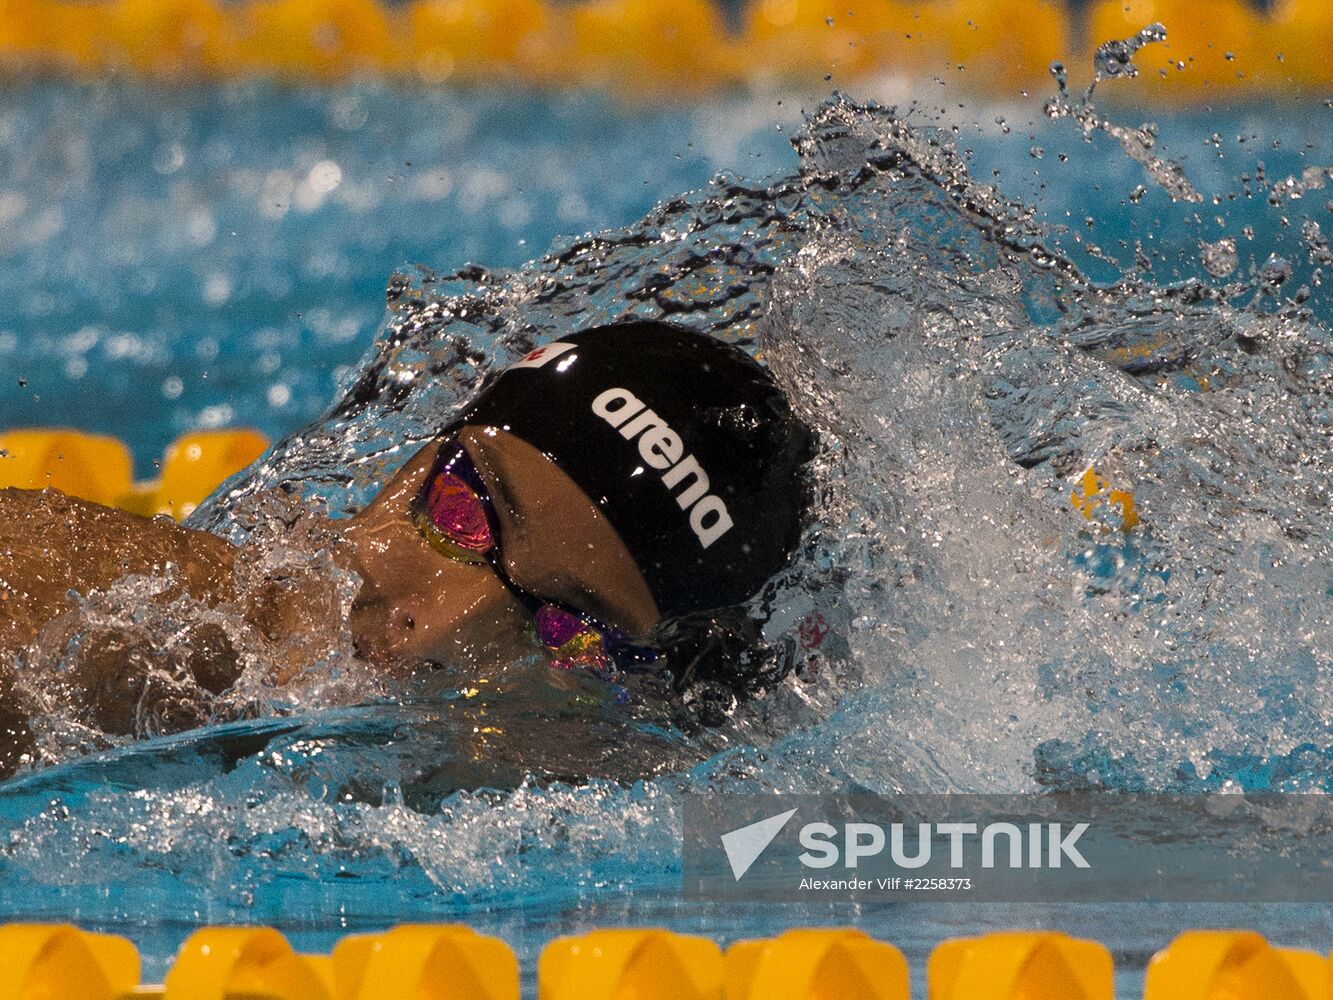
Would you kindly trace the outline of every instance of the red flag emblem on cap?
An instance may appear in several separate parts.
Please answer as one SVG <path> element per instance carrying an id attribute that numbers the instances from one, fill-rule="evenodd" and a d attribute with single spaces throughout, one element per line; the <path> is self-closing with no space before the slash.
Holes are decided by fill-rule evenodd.
<path id="1" fill-rule="evenodd" d="M 513 365 L 512 369 L 529 368 L 540 368 L 555 358 L 573 349 L 576 345 L 572 343 L 562 342 L 554 342 L 534 349 Z"/>

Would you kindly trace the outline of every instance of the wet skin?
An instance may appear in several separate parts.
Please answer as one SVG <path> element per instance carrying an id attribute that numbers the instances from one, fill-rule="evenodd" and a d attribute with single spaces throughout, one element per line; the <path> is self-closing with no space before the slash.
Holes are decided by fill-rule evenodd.
<path id="1" fill-rule="evenodd" d="M 0 776 L 14 767 L 30 738 L 13 695 L 12 657 L 35 639 L 42 628 L 71 610 L 70 590 L 85 594 L 105 589 L 126 574 L 174 576 L 166 600 L 185 592 L 211 606 L 236 600 L 233 569 L 237 548 L 215 535 L 69 498 L 54 490 L 33 491 L 0 489 Z M 434 442 L 419 451 L 357 516 L 334 524 L 340 535 L 332 556 L 363 579 L 349 621 L 359 655 L 389 671 L 423 660 L 464 665 L 479 675 L 502 672 L 507 665 L 539 651 L 531 634 L 529 613 L 488 565 L 463 563 L 434 550 L 410 521 L 409 509 L 440 447 Z M 502 564 L 516 585 L 533 594 L 584 610 L 632 635 L 644 635 L 661 617 L 647 586 L 615 530 L 578 486 L 531 445 L 493 428 L 464 427 L 458 436 L 491 492 L 499 525 Z M 128 650 L 114 635 L 102 635 L 81 660 L 78 681 L 96 705 L 95 719 L 108 732 L 130 732 L 130 706 L 116 703 Z M 270 636 L 315 626 L 303 614 L 303 595 L 272 581 L 245 597 L 242 612 L 249 623 Z M 234 680 L 239 668 L 226 636 L 214 636 L 190 669 L 199 685 L 217 693 Z M 301 669 L 301 663 L 277 667 L 280 682 Z"/>
<path id="2" fill-rule="evenodd" d="M 507 661 L 533 652 L 532 642 L 524 637 L 530 623 L 529 613 L 489 566 L 461 562 L 438 553 L 412 524 L 408 511 L 436 456 L 436 444 L 421 450 L 342 531 L 352 550 L 352 566 L 365 581 L 352 616 L 353 632 L 371 660 L 426 659 L 447 662 L 464 653 L 473 658 Z M 660 617 L 648 588 L 617 533 L 578 486 L 532 446 L 500 430 L 468 427 L 458 435 L 491 492 L 497 517 L 502 564 L 512 580 L 527 592 L 583 610 L 631 634 L 645 635 Z"/>

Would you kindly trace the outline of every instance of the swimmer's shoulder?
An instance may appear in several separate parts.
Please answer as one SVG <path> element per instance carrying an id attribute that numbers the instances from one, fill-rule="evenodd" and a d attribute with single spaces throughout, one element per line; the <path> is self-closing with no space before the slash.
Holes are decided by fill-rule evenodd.
<path id="1" fill-rule="evenodd" d="M 222 538 L 178 525 L 166 518 L 151 519 L 69 496 L 55 489 L 36 490 L 0 488 L 0 590 L 30 606 L 19 612 L 32 625 L 66 607 L 70 589 L 84 593 L 104 589 L 126 574 L 161 575 L 174 571 L 183 586 L 197 597 L 217 602 L 230 596 L 234 547 Z"/>
<path id="2" fill-rule="evenodd" d="M 35 530 L 43 532 L 65 528 L 89 517 L 96 517 L 102 514 L 135 516 L 70 496 L 55 488 L 35 489 L 8 487 L 0 489 L 0 533 L 10 537 L 19 537 Z"/>
<path id="3" fill-rule="evenodd" d="M 94 543 L 105 538 L 145 542 L 154 547 L 196 545 L 204 549 L 228 550 L 232 548 L 224 539 L 182 526 L 165 516 L 150 518 L 68 495 L 55 488 L 31 489 L 8 487 L 0 490 L 0 537 L 27 538 L 35 542 L 52 543 L 61 536 L 72 535 L 85 542 Z"/>
<path id="4" fill-rule="evenodd" d="M 53 490 L 34 490 L 9 487 L 0 490 L 0 650 L 10 653 L 33 639 L 43 623 L 65 609 L 68 600 L 58 588 L 67 575 L 68 525 L 63 502 L 65 495 Z"/>

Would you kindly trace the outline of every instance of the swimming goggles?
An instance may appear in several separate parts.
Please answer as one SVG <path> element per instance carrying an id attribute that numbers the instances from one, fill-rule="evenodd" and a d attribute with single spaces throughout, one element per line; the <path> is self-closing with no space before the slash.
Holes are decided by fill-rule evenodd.
<path id="1" fill-rule="evenodd" d="M 532 616 L 536 638 L 551 656 L 553 666 L 566 669 L 587 668 L 607 680 L 616 680 L 620 670 L 657 659 L 657 651 L 636 643 L 625 633 L 567 605 L 539 597 L 517 585 L 505 569 L 501 558 L 498 521 L 489 490 L 470 457 L 455 437 L 441 444 L 436 460 L 410 509 L 415 526 L 434 549 L 451 559 L 474 564 L 485 563 Z"/>

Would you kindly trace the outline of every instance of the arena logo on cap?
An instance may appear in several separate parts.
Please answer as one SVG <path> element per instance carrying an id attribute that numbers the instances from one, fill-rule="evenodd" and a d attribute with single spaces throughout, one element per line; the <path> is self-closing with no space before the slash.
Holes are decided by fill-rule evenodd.
<path id="1" fill-rule="evenodd" d="M 734 526 L 724 502 L 717 496 L 709 493 L 710 479 L 695 457 L 684 453 L 683 439 L 658 415 L 626 388 L 610 388 L 593 399 L 592 410 L 629 441 L 638 438 L 639 455 L 647 465 L 662 472 L 661 481 L 670 491 L 688 482 L 675 498 L 679 506 L 689 513 L 689 525 L 705 550 Z"/>
<path id="2" fill-rule="evenodd" d="M 534 349 L 510 367 L 513 369 L 539 368 L 576 347 L 574 343 L 562 342 L 554 342 Z"/>

